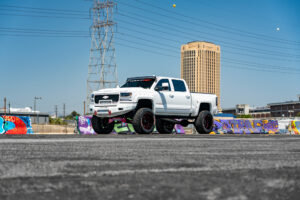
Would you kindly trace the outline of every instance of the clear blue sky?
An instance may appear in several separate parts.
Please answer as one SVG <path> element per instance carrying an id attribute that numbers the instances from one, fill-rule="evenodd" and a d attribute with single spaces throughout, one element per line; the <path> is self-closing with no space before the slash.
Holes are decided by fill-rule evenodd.
<path id="1" fill-rule="evenodd" d="M 243 103 L 262 107 L 268 103 L 281 101 L 296 100 L 296 95 L 300 93 L 300 36 L 300 1 L 296 0 L 189 0 L 154 0 L 150 1 L 142 0 L 121 0 L 118 4 L 118 13 L 115 17 L 118 27 L 118 32 L 115 36 L 116 48 L 116 58 L 120 85 L 130 76 L 147 75 L 158 75 L 180 77 L 180 45 L 195 40 L 204 40 L 216 43 L 221 46 L 221 104 L 224 109 Z M 12 107 L 33 106 L 33 96 L 40 96 L 44 98 L 38 102 L 38 109 L 44 112 L 54 113 L 54 105 L 58 105 L 59 113 L 62 113 L 62 104 L 67 103 L 67 114 L 73 110 L 82 113 L 86 92 L 86 85 L 89 57 L 90 40 L 87 36 L 91 20 L 87 19 L 91 3 L 83 0 L 0 0 L 0 106 L 3 106 L 3 97 L 7 97 Z M 67 10 L 72 10 L 77 12 L 61 12 L 56 9 Z M 173 3 L 177 5 L 176 9 L 172 7 Z M 34 8 L 44 8 L 39 10 Z"/>

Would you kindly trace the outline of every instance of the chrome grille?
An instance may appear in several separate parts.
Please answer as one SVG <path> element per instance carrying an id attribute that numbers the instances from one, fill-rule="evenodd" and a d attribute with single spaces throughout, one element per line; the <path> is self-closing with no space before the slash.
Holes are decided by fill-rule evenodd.
<path id="1" fill-rule="evenodd" d="M 99 101 L 107 101 L 118 102 L 119 100 L 119 94 L 113 94 L 111 95 L 95 95 L 95 103 L 99 103 Z"/>

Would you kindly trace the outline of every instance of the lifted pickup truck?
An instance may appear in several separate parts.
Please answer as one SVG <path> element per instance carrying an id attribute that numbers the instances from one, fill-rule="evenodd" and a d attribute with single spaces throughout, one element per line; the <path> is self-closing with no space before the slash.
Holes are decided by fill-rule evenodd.
<path id="1" fill-rule="evenodd" d="M 125 118 L 128 123 L 132 123 L 136 132 L 140 134 L 148 134 L 153 132 L 155 125 L 158 133 L 172 133 L 175 124 L 180 124 L 184 126 L 188 126 L 188 124 L 194 124 L 197 132 L 206 134 L 212 131 L 213 125 L 213 115 L 217 113 L 217 107 L 218 101 L 217 96 L 213 94 L 193 93 L 190 92 L 185 81 L 181 79 L 165 77 L 150 76 L 140 77 L 128 78 L 125 84 L 121 87 L 105 89 L 94 91 L 91 95 L 91 101 L 90 110 L 93 114 L 92 121 L 92 125 L 96 133 L 101 134 L 108 134 L 114 129 L 114 122 L 111 118 Z"/>

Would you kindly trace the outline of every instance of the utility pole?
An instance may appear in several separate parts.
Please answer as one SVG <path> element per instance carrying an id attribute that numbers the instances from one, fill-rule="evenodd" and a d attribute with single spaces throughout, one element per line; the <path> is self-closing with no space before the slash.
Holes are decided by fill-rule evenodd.
<path id="1" fill-rule="evenodd" d="M 66 110 L 66 105 L 64 102 L 63 107 L 63 115 L 65 123 L 65 133 L 67 133 L 67 125 L 65 112 Z"/>
<path id="2" fill-rule="evenodd" d="M 84 111 L 83 116 L 85 116 L 86 112 L 86 108 L 85 104 L 86 106 L 86 101 L 83 102 L 84 106 Z"/>
<path id="3" fill-rule="evenodd" d="M 91 42 L 90 56 L 88 69 L 87 88 L 87 104 L 90 104 L 90 96 L 93 91 L 109 87 L 116 87 L 118 83 L 116 62 L 115 59 L 114 34 L 114 29 L 116 24 L 113 20 L 113 13 L 116 8 L 117 4 L 112 0 L 93 0 L 93 6 L 91 9 L 92 14 L 93 22 L 90 28 Z"/>
<path id="4" fill-rule="evenodd" d="M 66 117 L 65 112 L 66 108 L 66 104 L 64 102 L 63 107 L 63 117 L 65 118 Z"/>
<path id="5" fill-rule="evenodd" d="M 36 114 L 34 123 L 39 123 L 38 113 L 36 109 L 36 102 L 37 100 L 41 100 L 43 98 L 39 97 L 34 97 L 34 114 Z"/>
<path id="6" fill-rule="evenodd" d="M 10 113 L 11 108 L 11 105 L 9 101 L 8 105 L 8 109 L 9 115 L 11 112 Z"/>
<path id="7" fill-rule="evenodd" d="M 55 118 L 58 118 L 58 107 L 59 106 L 55 105 Z"/>
<path id="8" fill-rule="evenodd" d="M 38 113 L 36 109 L 36 102 L 37 100 L 41 100 L 43 98 L 39 97 L 34 97 L 34 114 L 36 114 L 35 119 L 35 123 L 37 124 L 36 128 L 37 126 L 37 133 L 39 133 L 39 118 Z"/>
<path id="9" fill-rule="evenodd" d="M 6 116 L 6 97 L 4 97 L 4 112 Z"/>

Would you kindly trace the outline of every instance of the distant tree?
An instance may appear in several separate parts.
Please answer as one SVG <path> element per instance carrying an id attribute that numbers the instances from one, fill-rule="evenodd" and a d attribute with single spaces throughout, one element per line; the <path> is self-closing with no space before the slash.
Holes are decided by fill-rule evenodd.
<path id="1" fill-rule="evenodd" d="M 70 120 L 75 118 L 76 116 L 80 116 L 80 114 L 75 111 L 72 111 L 67 117 L 66 115 L 66 119 Z"/>
<path id="2" fill-rule="evenodd" d="M 64 121 L 60 118 L 51 118 L 50 116 L 49 122 L 50 124 L 57 125 L 64 125 L 67 123 Z"/>
<path id="3" fill-rule="evenodd" d="M 237 118 L 254 118 L 249 114 L 247 115 L 238 115 Z"/>
<path id="4" fill-rule="evenodd" d="M 298 112 L 296 116 L 299 117 L 300 117 L 300 112 Z"/>

